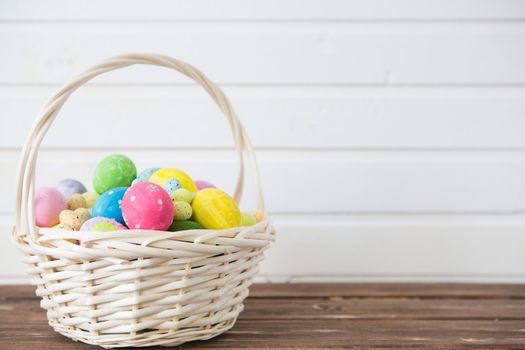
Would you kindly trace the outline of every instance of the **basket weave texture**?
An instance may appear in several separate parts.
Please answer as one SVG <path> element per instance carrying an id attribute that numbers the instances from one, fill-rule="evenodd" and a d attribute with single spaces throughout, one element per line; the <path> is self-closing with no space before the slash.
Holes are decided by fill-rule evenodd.
<path id="1" fill-rule="evenodd" d="M 248 295 L 248 289 L 266 250 L 276 234 L 268 218 L 250 227 L 241 227 L 224 230 L 193 230 L 174 232 L 143 230 L 129 230 L 104 233 L 71 231 L 36 227 L 34 217 L 34 188 L 35 168 L 39 147 L 43 138 L 66 100 L 75 90 L 99 74 L 136 64 L 156 65 L 174 69 L 191 78 L 201 85 L 224 113 L 230 125 L 240 161 L 239 175 L 234 199 L 239 201 L 242 194 L 245 163 L 251 165 L 255 179 L 258 210 L 264 213 L 264 206 L 255 156 L 249 140 L 224 93 L 196 68 L 176 59 L 156 54 L 129 54 L 108 59 L 86 71 L 60 89 L 44 106 L 25 142 L 18 171 L 18 182 L 16 208 L 16 224 L 12 236 L 14 242 L 22 251 L 37 294 L 42 297 L 41 306 L 46 309 L 49 323 L 56 331 L 72 339 L 104 347 L 135 347 L 161 345 L 172 346 L 195 340 L 209 339 L 231 329 L 243 307 L 243 301 Z"/>

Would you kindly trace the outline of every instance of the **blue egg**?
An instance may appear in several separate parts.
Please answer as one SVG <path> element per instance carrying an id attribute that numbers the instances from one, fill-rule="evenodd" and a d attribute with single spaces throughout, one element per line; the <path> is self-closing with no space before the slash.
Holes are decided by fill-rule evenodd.
<path id="1" fill-rule="evenodd" d="M 173 178 L 167 180 L 164 185 L 164 188 L 168 193 L 171 196 L 174 191 L 178 189 L 182 188 L 182 186 L 179 180 Z"/>
<path id="2" fill-rule="evenodd" d="M 121 203 L 123 197 L 128 187 L 117 187 L 109 190 L 103 193 L 97 200 L 94 205 L 92 209 L 92 216 L 95 217 L 99 216 L 113 219 L 117 221 L 122 224 L 125 224 L 124 220 L 122 216 Z"/>
<path id="3" fill-rule="evenodd" d="M 155 168 L 149 168 L 144 170 L 138 175 L 137 179 L 140 180 L 137 182 L 147 182 L 152 174 L 161 168 L 157 168 L 153 167 Z"/>

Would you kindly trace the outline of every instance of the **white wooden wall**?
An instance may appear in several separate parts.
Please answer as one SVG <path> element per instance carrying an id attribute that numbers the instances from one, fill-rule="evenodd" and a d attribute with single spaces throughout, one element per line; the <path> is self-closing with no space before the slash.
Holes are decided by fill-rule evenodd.
<path id="1" fill-rule="evenodd" d="M 269 208 L 280 236 L 263 264 L 260 279 L 279 280 L 384 280 L 525 281 L 525 0 L 268 0 L 128 1 L 4 0 L 0 4 L 0 283 L 24 283 L 23 270 L 7 237 L 13 222 L 14 175 L 20 147 L 40 106 L 60 84 L 104 57 L 127 52 L 159 52 L 191 62 L 220 84 L 230 97 L 257 149 Z M 38 184 L 52 184 L 61 177 L 76 177 L 87 182 L 98 159 L 115 150 L 130 155 L 139 166 L 172 165 L 185 169 L 195 177 L 208 179 L 231 192 L 237 170 L 226 123 L 202 91 L 180 75 L 158 68 L 136 67 L 106 75 L 79 91 L 67 104 L 44 143 L 38 167 Z M 253 194 L 248 191 L 243 208 L 252 208 Z"/>

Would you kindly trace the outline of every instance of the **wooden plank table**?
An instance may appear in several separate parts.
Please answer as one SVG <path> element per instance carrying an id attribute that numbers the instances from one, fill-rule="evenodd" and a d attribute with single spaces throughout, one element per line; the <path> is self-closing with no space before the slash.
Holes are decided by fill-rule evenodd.
<path id="1" fill-rule="evenodd" d="M 181 349 L 202 349 L 206 348 L 225 349 L 247 348 L 270 349 L 304 348 L 445 349 L 525 349 L 525 285 L 424 284 L 260 284 L 252 287 L 245 309 L 234 328 L 227 333 L 208 341 L 200 341 L 182 345 Z M 93 349 L 97 347 L 74 342 L 52 331 L 47 324 L 44 311 L 39 307 L 39 300 L 30 286 L 0 286 L 0 350 Z"/>

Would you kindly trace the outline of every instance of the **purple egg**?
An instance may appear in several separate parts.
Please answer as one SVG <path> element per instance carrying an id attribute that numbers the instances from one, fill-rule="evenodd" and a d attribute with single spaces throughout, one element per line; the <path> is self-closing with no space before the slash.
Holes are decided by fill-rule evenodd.
<path id="1" fill-rule="evenodd" d="M 74 179 L 61 179 L 55 186 L 55 187 L 62 195 L 65 199 L 66 201 L 74 194 L 81 194 L 87 192 L 87 190 L 85 186 L 80 182 Z"/>
<path id="2" fill-rule="evenodd" d="M 202 180 L 197 180 L 196 179 L 195 184 L 199 191 L 200 190 L 207 188 L 216 188 L 216 186 L 206 181 Z"/>

